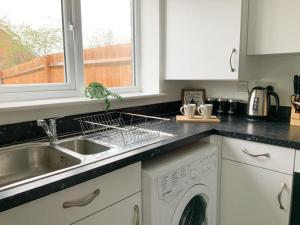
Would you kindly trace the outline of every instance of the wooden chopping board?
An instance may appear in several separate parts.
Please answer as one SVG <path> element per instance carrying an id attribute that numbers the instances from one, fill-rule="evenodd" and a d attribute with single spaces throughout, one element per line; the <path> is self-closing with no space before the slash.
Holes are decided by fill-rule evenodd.
<path id="1" fill-rule="evenodd" d="M 175 117 L 177 122 L 182 122 L 199 123 L 220 123 L 220 119 L 215 116 L 211 116 L 211 118 L 207 119 L 205 119 L 201 116 L 194 116 L 194 117 L 190 119 L 191 118 L 186 118 L 188 117 L 183 115 L 179 115 Z"/>

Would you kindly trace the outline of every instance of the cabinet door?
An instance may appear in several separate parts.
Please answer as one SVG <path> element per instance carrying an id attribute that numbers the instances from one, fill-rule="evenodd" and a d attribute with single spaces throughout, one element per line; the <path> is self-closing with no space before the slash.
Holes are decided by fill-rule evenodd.
<path id="1" fill-rule="evenodd" d="M 133 164 L 96 178 L 55 193 L 6 211 L 0 213 L 0 225 L 67 225 L 100 211 L 120 201 L 121 200 L 133 195 L 141 190 L 141 162 Z M 84 203 L 80 207 L 76 207 L 76 204 L 71 208 L 73 202 L 78 203 Z M 69 207 L 63 207 L 68 202 Z M 86 206 L 84 202 L 90 202 Z"/>
<path id="2" fill-rule="evenodd" d="M 289 53 L 300 52 L 300 15 L 299 11 L 300 7 L 300 0 L 249 0 L 249 16 L 248 39 L 248 45 L 247 52 L 249 55 L 260 54 L 270 54 Z"/>
<path id="3" fill-rule="evenodd" d="M 240 41 L 241 13 L 242 9 L 241 0 L 165 0 L 164 4 L 165 40 L 165 67 L 166 79 L 173 80 L 231 80 L 238 79 L 238 60 Z"/>
<path id="4" fill-rule="evenodd" d="M 142 213 L 141 204 L 141 193 L 138 193 L 107 208 L 101 211 L 75 223 L 72 225 L 142 225 L 142 218 L 141 211 Z"/>
<path id="5" fill-rule="evenodd" d="M 291 198 L 292 176 L 281 173 L 252 166 L 223 159 L 222 161 L 221 194 L 220 217 L 220 225 L 288 225 L 289 223 L 290 206 Z M 280 201 L 283 207 L 281 210 L 280 206 Z M 286 184 L 284 188 L 282 188 L 282 184 Z"/>

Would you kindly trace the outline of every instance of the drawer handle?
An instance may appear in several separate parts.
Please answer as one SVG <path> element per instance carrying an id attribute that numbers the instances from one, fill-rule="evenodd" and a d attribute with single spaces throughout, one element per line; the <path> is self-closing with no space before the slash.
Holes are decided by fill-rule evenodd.
<path id="1" fill-rule="evenodd" d="M 233 54 L 237 52 L 238 51 L 234 48 L 233 47 L 230 57 L 230 61 L 229 59 L 230 63 L 231 72 L 235 72 L 237 70 L 233 67 L 232 62 Z"/>
<path id="2" fill-rule="evenodd" d="M 260 154 L 255 154 L 249 153 L 249 152 L 246 148 L 242 147 L 241 150 L 246 154 L 252 157 L 265 157 L 269 158 L 272 156 L 268 153 Z"/>
<path id="3" fill-rule="evenodd" d="M 140 206 L 136 205 L 134 207 L 134 225 L 139 225 L 140 223 L 140 216 L 139 207 Z"/>
<path id="4" fill-rule="evenodd" d="M 282 183 L 281 186 L 281 190 L 278 195 L 277 197 L 280 209 L 283 210 L 286 208 L 283 206 L 282 199 L 283 192 L 287 187 L 288 186 L 284 183 Z"/>
<path id="5" fill-rule="evenodd" d="M 65 202 L 63 204 L 63 208 L 80 207 L 86 206 L 87 205 L 91 203 L 100 193 L 100 189 L 96 189 L 95 191 L 87 196 L 77 200 Z"/>

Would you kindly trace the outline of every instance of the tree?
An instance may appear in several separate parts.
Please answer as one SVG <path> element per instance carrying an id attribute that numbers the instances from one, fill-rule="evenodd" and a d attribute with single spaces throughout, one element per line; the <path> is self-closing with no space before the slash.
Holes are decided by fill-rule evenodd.
<path id="1" fill-rule="evenodd" d="M 94 33 L 89 39 L 88 37 L 87 46 L 84 47 L 87 48 L 95 48 L 105 46 L 109 46 L 114 44 L 114 39 L 115 41 L 114 35 L 112 30 L 108 29 L 106 30 L 99 30 Z"/>
<path id="2" fill-rule="evenodd" d="M 86 41 L 85 48 L 96 48 L 105 46 L 109 46 L 118 44 L 127 43 L 131 43 L 131 37 L 129 36 L 116 36 L 112 30 L 110 29 L 99 29 L 92 35 L 90 37 L 86 37 L 85 39 Z"/>
<path id="3" fill-rule="evenodd" d="M 54 27 L 52 24 L 57 24 L 52 21 L 48 23 L 52 25 L 45 25 L 41 28 L 33 28 L 33 26 L 25 24 L 21 25 L 12 25 L 7 18 L 3 17 L 0 20 L 0 49 L 4 50 L 1 55 L 0 69 L 8 68 L 30 60 L 34 58 L 59 52 L 63 52 L 63 40 L 62 29 Z"/>
<path id="4" fill-rule="evenodd" d="M 0 70 L 9 68 L 16 65 L 30 60 L 34 58 L 35 56 L 32 52 L 19 42 L 16 34 L 11 30 L 11 26 L 4 17 L 2 20 L 0 17 L 0 50 L 1 48 L 0 55 Z"/>
<path id="5" fill-rule="evenodd" d="M 55 28 L 51 26 L 47 25 L 42 28 L 40 28 L 34 29 L 32 26 L 28 25 L 21 25 L 23 26 L 14 27 L 14 31 L 17 35 L 16 37 L 20 43 L 22 43 L 23 46 L 28 49 L 32 52 L 37 56 L 42 56 L 60 52 L 64 51 L 63 50 L 63 40 L 62 29 L 60 28 Z"/>

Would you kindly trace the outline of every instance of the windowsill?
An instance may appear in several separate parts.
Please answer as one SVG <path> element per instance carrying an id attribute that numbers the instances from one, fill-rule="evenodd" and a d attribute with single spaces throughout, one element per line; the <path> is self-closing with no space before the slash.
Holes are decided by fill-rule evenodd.
<path id="1" fill-rule="evenodd" d="M 71 98 L 66 98 L 50 99 L 38 100 L 28 101 L 12 102 L 8 102 L 0 103 L 0 112 L 6 112 L 22 110 L 30 110 L 46 108 L 53 107 L 66 106 L 83 105 L 98 104 L 104 101 L 103 100 L 103 99 L 98 100 L 92 99 L 90 99 L 86 97 L 75 97 Z M 123 100 L 132 100 L 137 99 L 150 98 L 166 96 L 168 94 L 164 93 L 128 93 L 124 94 L 119 94 L 122 96 Z"/>

